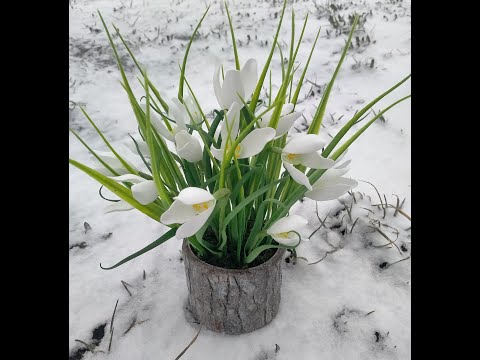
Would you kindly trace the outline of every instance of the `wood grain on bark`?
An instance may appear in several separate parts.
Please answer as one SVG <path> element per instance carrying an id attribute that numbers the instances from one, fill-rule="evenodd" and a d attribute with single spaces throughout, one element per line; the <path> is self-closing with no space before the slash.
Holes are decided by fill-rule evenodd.
<path id="1" fill-rule="evenodd" d="M 194 319 L 210 330 L 228 334 L 238 334 L 247 333 L 263 327 L 272 321 L 278 311 L 280 302 L 280 291 L 282 278 L 281 269 L 281 263 L 285 250 L 280 248 L 269 260 L 255 267 L 243 270 L 235 269 L 225 269 L 208 264 L 197 258 L 190 248 L 188 242 L 184 239 L 182 248 L 184 260 L 188 291 L 187 310 Z"/>

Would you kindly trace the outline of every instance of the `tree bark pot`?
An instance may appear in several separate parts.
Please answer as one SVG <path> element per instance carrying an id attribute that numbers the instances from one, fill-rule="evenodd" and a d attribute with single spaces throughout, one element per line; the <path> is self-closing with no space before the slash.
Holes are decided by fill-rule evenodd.
<path id="1" fill-rule="evenodd" d="M 286 249 L 278 249 L 272 257 L 260 265 L 246 269 L 227 269 L 214 266 L 202 261 L 193 253 L 187 240 L 184 240 L 182 248 L 184 260 L 188 291 L 188 296 L 186 309 L 194 319 L 208 329 L 216 332 L 235 335 L 251 332 L 265 326 L 271 322 L 278 312 L 281 297 L 280 293 L 282 277 L 281 270 L 281 261 Z"/>

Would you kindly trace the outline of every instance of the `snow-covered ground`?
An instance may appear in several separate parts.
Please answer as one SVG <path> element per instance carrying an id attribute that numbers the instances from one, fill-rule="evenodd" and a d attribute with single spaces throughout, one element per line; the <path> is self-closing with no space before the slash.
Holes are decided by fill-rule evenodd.
<path id="1" fill-rule="evenodd" d="M 198 338 L 181 359 L 326 359 L 410 359 L 410 220 L 390 207 L 386 212 L 372 204 L 381 203 L 372 185 L 361 182 L 353 194 L 334 201 L 318 203 L 318 213 L 325 225 L 299 247 L 297 262 L 283 263 L 282 301 L 278 315 L 267 328 L 240 336 L 224 336 L 202 329 Z M 179 240 L 174 238 L 152 251 L 114 270 L 100 270 L 99 263 L 110 265 L 150 243 L 166 231 L 166 227 L 137 212 L 103 213 L 107 202 L 98 196 L 99 184 L 72 166 L 70 172 L 70 315 L 69 344 L 72 359 L 174 359 L 196 334 L 199 326 L 186 321 L 183 309 L 187 291 Z M 114 23 L 131 43 L 138 60 L 148 69 L 149 77 L 167 100 L 177 95 L 179 64 L 182 60 L 187 40 L 209 2 L 193 0 L 79 0 L 70 2 L 70 100 L 80 103 L 121 153 L 126 154 L 127 133 L 136 133 L 135 118 L 119 81 L 120 77 L 96 10 L 100 10 L 108 24 Z M 354 11 L 368 14 L 360 44 L 349 52 L 332 92 L 321 132 L 328 139 L 363 105 L 410 73 L 411 22 L 409 1 L 370 1 L 330 1 L 346 19 Z M 349 155 L 352 159 L 350 178 L 372 182 L 391 205 L 406 198 L 401 211 L 410 215 L 410 104 L 408 100 L 386 113 L 386 122 L 378 121 L 350 148 Z M 220 1 L 210 1 L 211 8 L 191 49 L 186 75 L 204 109 L 209 112 L 217 105 L 212 84 L 214 65 L 223 61 L 226 69 L 233 68 L 234 62 L 226 15 Z M 336 35 L 326 12 L 319 11 L 312 0 L 290 3 L 280 38 L 285 53 L 290 40 L 290 8 L 295 8 L 297 38 L 306 12 L 310 10 L 310 18 L 297 59 L 304 64 L 319 25 L 323 27 L 306 79 L 322 87 L 329 81 L 347 35 Z M 282 1 L 237 0 L 229 2 L 237 37 L 241 63 L 254 56 L 263 67 L 277 24 Z M 78 108 L 71 104 L 69 124 L 94 149 L 107 150 Z M 315 92 L 299 105 L 307 121 L 311 120 L 319 100 L 319 87 L 306 82 L 300 96 Z M 320 226 L 313 201 L 306 199 L 291 210 L 309 219 L 307 236 Z M 71 133 L 69 157 L 93 165 L 86 150 Z M 411 92 L 409 80 L 375 107 L 375 112 Z M 138 97 L 142 94 L 136 70 L 122 49 L 128 77 Z M 281 74 L 280 58 L 276 51 L 273 61 L 273 81 L 278 84 Z M 111 333 L 110 323 L 117 298 L 118 304 Z M 389 246 L 385 237 L 372 227 L 379 228 L 396 246 Z M 92 345 L 93 351 L 82 351 L 86 347 L 75 339 Z M 328 8 L 327 1 L 317 0 L 317 6 Z M 295 125 L 298 130 L 304 129 L 302 117 Z M 319 264 L 307 265 L 324 257 L 327 251 L 331 252 Z"/>

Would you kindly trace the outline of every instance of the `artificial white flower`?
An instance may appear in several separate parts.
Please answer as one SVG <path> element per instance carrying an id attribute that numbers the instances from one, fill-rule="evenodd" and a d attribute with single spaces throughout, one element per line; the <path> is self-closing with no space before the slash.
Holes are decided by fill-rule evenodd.
<path id="1" fill-rule="evenodd" d="M 168 209 L 161 215 L 160 220 L 164 225 L 177 224 L 182 224 L 177 230 L 176 237 L 180 239 L 189 237 L 193 235 L 205 224 L 215 207 L 216 201 L 213 195 L 204 189 L 193 187 L 189 187 L 182 190 Z"/>
<path id="2" fill-rule="evenodd" d="M 305 186 L 310 190 L 313 190 L 306 174 L 297 169 L 294 165 L 302 165 L 309 168 L 320 169 L 328 169 L 335 165 L 336 161 L 325 158 L 321 155 L 321 149 L 325 146 L 325 142 L 321 140 L 319 135 L 311 134 L 302 134 L 295 137 L 286 144 L 282 151 L 281 157 L 285 168 L 289 173 L 294 181 Z"/>
<path id="3" fill-rule="evenodd" d="M 228 70 L 225 74 L 223 84 L 220 84 L 220 78 L 221 66 L 218 66 L 214 74 L 213 82 L 215 95 L 216 95 L 218 102 L 222 109 L 229 109 L 234 102 L 242 103 L 242 98 L 245 102 L 249 99 L 257 83 L 258 78 L 257 69 L 257 63 L 255 59 L 249 59 L 245 64 L 241 70 Z"/>
<path id="4" fill-rule="evenodd" d="M 155 184 L 153 180 L 147 180 L 137 175 L 131 174 L 120 175 L 122 176 L 111 177 L 111 179 L 120 182 L 128 182 L 133 183 L 130 190 L 131 190 L 133 198 L 143 205 L 146 205 L 152 202 L 157 198 L 158 194 Z M 113 207 L 117 210 L 119 209 Z"/>
<path id="5" fill-rule="evenodd" d="M 99 158 L 107 164 L 116 172 L 121 175 L 129 173 L 129 172 L 120 161 L 112 152 L 100 151 L 95 151 Z M 91 168 L 102 174 L 107 176 L 116 175 L 102 165 L 96 157 L 92 155 L 91 159 L 97 162 L 100 166 L 94 166 Z M 136 169 L 134 165 L 123 157 L 126 162 L 133 168 Z"/>
<path id="6" fill-rule="evenodd" d="M 283 105 L 280 115 L 280 117 L 277 125 L 275 139 L 280 137 L 287 133 L 291 128 L 296 120 L 302 115 L 301 112 L 292 112 L 295 105 L 291 103 L 288 103 Z M 259 122 L 261 127 L 267 127 L 275 109 L 274 107 L 262 116 Z M 262 113 L 261 112 L 256 113 Z"/>
<path id="7" fill-rule="evenodd" d="M 275 129 L 266 126 L 265 128 L 255 129 L 250 132 L 236 147 L 234 155 L 237 159 L 241 159 L 251 157 L 261 152 L 267 143 L 275 137 Z M 226 146 L 228 152 L 228 149 L 237 138 L 239 129 L 240 111 L 243 106 L 236 102 L 235 101 L 230 107 L 223 122 L 221 130 L 222 142 L 221 147 L 217 150 L 212 144 L 211 151 L 215 158 L 223 162 L 224 150 Z"/>
<path id="8" fill-rule="evenodd" d="M 298 236 L 295 232 L 300 232 L 308 222 L 308 220 L 298 215 L 291 215 L 282 218 L 275 222 L 266 232 L 276 241 L 280 244 L 288 246 L 293 246 L 297 244 L 300 240 Z"/>
<path id="9" fill-rule="evenodd" d="M 334 168 L 329 169 L 313 184 L 312 189 L 306 192 L 305 196 L 313 200 L 320 201 L 334 200 L 343 195 L 358 185 L 358 181 L 341 176 L 345 174 L 350 170 L 346 167 L 351 160 L 341 164 Z"/>

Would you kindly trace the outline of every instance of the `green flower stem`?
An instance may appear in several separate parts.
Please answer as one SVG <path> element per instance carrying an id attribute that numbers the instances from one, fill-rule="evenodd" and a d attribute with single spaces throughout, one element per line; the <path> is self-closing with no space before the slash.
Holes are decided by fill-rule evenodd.
<path id="1" fill-rule="evenodd" d="M 256 103 L 259 98 L 262 88 L 264 80 L 270 64 L 277 41 L 284 15 L 285 9 L 287 4 L 286 0 L 284 2 L 280 19 L 274 39 L 271 50 L 268 57 L 258 81 L 251 100 L 250 107 L 251 112 L 255 112 Z"/>
<path id="2" fill-rule="evenodd" d="M 320 125 L 321 125 L 330 93 L 332 89 L 337 76 L 345 58 L 347 52 L 350 46 L 351 40 L 355 29 L 357 24 L 360 16 L 356 15 L 346 44 L 336 68 L 332 77 L 325 90 L 313 119 L 311 125 L 309 129 L 308 134 L 318 134 L 320 129 Z"/>

